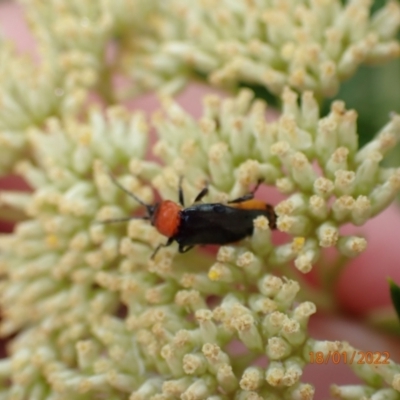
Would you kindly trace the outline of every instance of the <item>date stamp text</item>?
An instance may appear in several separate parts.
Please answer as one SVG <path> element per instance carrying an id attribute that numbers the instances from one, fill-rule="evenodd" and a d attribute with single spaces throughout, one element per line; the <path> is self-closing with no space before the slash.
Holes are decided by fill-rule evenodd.
<path id="1" fill-rule="evenodd" d="M 330 351 L 326 354 L 320 351 L 315 352 L 309 352 L 309 358 L 310 364 L 327 364 L 330 362 L 337 364 L 342 363 L 351 365 L 354 364 L 370 364 L 379 365 L 390 364 L 390 356 L 389 352 L 370 352 L 358 351 L 348 352 Z"/>

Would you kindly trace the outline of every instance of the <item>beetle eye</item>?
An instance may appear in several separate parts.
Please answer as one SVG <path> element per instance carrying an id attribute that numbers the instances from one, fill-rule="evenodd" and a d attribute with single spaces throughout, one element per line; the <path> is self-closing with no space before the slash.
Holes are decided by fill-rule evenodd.
<path id="1" fill-rule="evenodd" d="M 146 207 L 148 215 L 150 218 L 153 217 L 154 213 L 155 213 L 156 209 L 158 206 L 158 204 L 154 204 L 156 205 L 147 205 Z"/>

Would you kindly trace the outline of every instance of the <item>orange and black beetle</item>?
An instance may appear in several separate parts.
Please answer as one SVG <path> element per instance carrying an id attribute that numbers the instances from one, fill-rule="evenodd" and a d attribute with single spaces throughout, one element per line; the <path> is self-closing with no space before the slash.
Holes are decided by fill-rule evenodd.
<path id="1" fill-rule="evenodd" d="M 179 252 L 184 253 L 196 245 L 222 245 L 238 241 L 253 234 L 253 220 L 259 216 L 265 216 L 268 220 L 271 229 L 276 229 L 276 221 L 277 217 L 272 206 L 254 198 L 254 194 L 261 183 L 260 180 L 253 191 L 226 204 L 218 203 L 203 203 L 197 204 L 208 192 L 208 187 L 203 188 L 194 200 L 194 204 L 185 208 L 184 203 L 184 197 L 180 180 L 178 191 L 179 197 L 179 204 L 167 199 L 151 205 L 145 203 L 122 186 L 114 177 L 110 175 L 114 183 L 121 189 L 141 204 L 146 207 L 147 215 L 142 217 L 128 217 L 103 221 L 103 223 L 121 222 L 136 218 L 148 219 L 159 232 L 168 238 L 167 242 L 158 246 L 153 253 L 152 259 L 159 249 L 171 245 L 175 240 L 179 247 Z"/>

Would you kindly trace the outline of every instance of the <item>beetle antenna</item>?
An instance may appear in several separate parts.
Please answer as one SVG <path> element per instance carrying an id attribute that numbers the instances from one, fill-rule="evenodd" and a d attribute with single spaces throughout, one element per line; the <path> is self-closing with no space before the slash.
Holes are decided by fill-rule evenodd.
<path id="1" fill-rule="evenodd" d="M 103 224 L 120 223 L 129 221 L 135 219 L 145 220 L 149 220 L 151 218 L 148 216 L 144 216 L 138 217 L 134 216 L 130 216 L 128 217 L 116 218 L 99 221 L 94 221 L 95 224 Z"/>
<path id="2" fill-rule="evenodd" d="M 252 193 L 255 193 L 258 189 L 261 184 L 264 183 L 264 179 L 263 178 L 259 178 L 257 181 L 257 182 L 253 190 L 252 189 Z"/>
<path id="3" fill-rule="evenodd" d="M 124 186 L 119 183 L 117 179 L 113 176 L 111 172 L 109 172 L 109 176 L 115 185 L 132 198 L 142 205 L 147 208 L 147 212 L 150 216 L 154 211 L 154 206 L 152 205 L 147 204 L 144 202 L 134 194 L 125 188 Z M 147 218 L 139 218 L 142 219 L 149 219 Z M 133 218 L 135 217 L 130 217 Z"/>

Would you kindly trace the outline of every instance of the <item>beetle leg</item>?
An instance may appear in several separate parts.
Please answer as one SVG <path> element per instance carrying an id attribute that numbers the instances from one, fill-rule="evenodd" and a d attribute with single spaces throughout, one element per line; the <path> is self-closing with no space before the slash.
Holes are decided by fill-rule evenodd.
<path id="1" fill-rule="evenodd" d="M 181 253 L 185 253 L 192 249 L 195 246 L 191 245 L 193 246 L 187 246 L 185 249 L 184 246 L 180 244 L 179 247 L 179 252 Z"/>
<path id="2" fill-rule="evenodd" d="M 161 248 L 170 246 L 173 242 L 174 240 L 173 238 L 169 238 L 165 244 L 159 244 L 153 252 L 150 258 L 151 259 L 153 260 L 155 257 L 157 253 Z"/>
<path id="3" fill-rule="evenodd" d="M 180 176 L 179 180 L 178 193 L 179 198 L 179 202 L 184 208 L 184 195 L 182 187 L 182 184 L 183 176 Z"/>
<path id="4" fill-rule="evenodd" d="M 240 203 L 245 201 L 250 200 L 254 198 L 254 194 L 257 190 L 263 181 L 263 179 L 259 179 L 257 182 L 256 186 L 254 188 L 251 192 L 233 200 L 229 201 L 228 200 L 228 204 Z"/>
<path id="5" fill-rule="evenodd" d="M 241 203 L 254 198 L 254 194 L 253 193 L 249 193 L 245 195 L 233 200 L 228 201 L 227 203 L 230 204 Z"/>
<path id="6" fill-rule="evenodd" d="M 199 193 L 196 197 L 194 201 L 194 203 L 196 203 L 200 201 L 201 201 L 202 198 L 207 195 L 209 191 L 208 186 L 205 186 Z"/>
<path id="7" fill-rule="evenodd" d="M 268 214 L 267 218 L 269 222 L 270 229 L 277 229 L 277 218 L 278 218 L 275 212 L 274 207 L 269 204 L 266 205 L 268 213 Z"/>
<path id="8" fill-rule="evenodd" d="M 136 219 L 148 220 L 151 218 L 147 216 L 135 217 L 137 216 L 131 216 L 127 217 L 117 218 L 111 219 L 96 221 L 93 222 L 96 224 L 104 224 L 117 223 L 131 221 L 129 220 Z"/>

